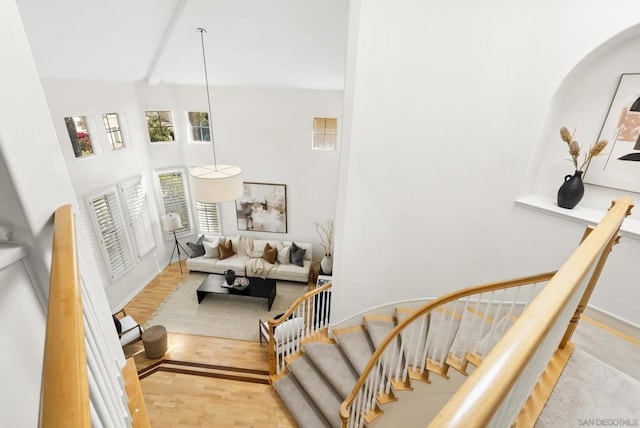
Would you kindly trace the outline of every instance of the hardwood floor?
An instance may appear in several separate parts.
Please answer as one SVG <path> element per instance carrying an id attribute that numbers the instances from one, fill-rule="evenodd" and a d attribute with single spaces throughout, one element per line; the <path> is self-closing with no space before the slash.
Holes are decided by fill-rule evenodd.
<path id="1" fill-rule="evenodd" d="M 172 368 L 168 366 L 141 378 L 140 382 L 151 427 L 297 427 L 271 385 L 254 382 L 255 376 L 234 369 L 246 369 L 252 371 L 268 371 L 267 351 L 265 346 L 255 342 L 169 333 L 168 338 L 169 351 L 160 359 L 149 359 L 145 357 L 143 347 L 140 341 L 125 347 L 125 355 L 133 357 L 139 374 L 163 359 L 190 363 L 191 367 Z M 183 262 L 183 275 L 177 263 L 172 264 L 157 276 L 147 287 L 125 306 L 125 311 L 143 325 L 147 322 L 160 304 L 188 274 Z M 198 368 L 199 365 L 229 367 L 233 370 Z"/>

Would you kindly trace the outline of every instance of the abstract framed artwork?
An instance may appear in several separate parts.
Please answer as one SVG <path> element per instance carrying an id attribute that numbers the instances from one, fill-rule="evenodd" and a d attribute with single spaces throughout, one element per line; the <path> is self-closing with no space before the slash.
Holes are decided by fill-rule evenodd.
<path id="1" fill-rule="evenodd" d="M 244 193 L 242 197 L 236 200 L 237 226 L 238 230 L 271 232 L 280 233 L 287 233 L 286 192 L 286 184 L 280 184 L 243 182 Z"/>
<path id="2" fill-rule="evenodd" d="M 640 193 L 640 73 L 621 74 L 618 85 L 599 135 L 598 141 L 606 139 L 609 143 L 602 154 L 592 159 L 584 177 L 584 182 L 602 186 Z"/>

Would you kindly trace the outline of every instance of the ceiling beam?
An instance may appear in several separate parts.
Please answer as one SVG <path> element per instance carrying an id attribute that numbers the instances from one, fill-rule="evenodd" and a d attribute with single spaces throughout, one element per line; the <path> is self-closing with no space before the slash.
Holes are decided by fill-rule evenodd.
<path id="1" fill-rule="evenodd" d="M 162 38 L 158 46 L 155 54 L 148 71 L 146 79 L 149 85 L 156 85 L 160 83 L 160 75 L 158 72 L 158 67 L 165 52 L 168 43 L 187 4 L 188 0 L 178 0 L 175 8 Z"/>

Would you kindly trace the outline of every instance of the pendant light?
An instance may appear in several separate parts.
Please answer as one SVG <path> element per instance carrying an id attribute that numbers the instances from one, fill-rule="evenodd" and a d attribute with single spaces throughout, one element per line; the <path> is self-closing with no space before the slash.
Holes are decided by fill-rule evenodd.
<path id="1" fill-rule="evenodd" d="M 200 33 L 204 71 L 205 82 L 208 110 L 208 121 L 213 152 L 213 164 L 209 164 L 195 167 L 190 169 L 192 193 L 197 201 L 209 203 L 214 203 L 230 201 L 237 199 L 243 195 L 243 188 L 242 171 L 238 166 L 218 164 L 216 159 L 214 135 L 213 131 L 210 95 L 207 68 L 204 40 L 204 34 L 207 30 L 203 28 L 197 28 Z"/>

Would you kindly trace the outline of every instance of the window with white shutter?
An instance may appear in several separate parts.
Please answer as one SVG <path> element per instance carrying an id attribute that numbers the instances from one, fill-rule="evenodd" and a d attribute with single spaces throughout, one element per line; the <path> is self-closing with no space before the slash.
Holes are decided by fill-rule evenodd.
<path id="1" fill-rule="evenodd" d="M 117 280 L 134 265 L 133 255 L 129 243 L 124 218 L 119 205 L 117 194 L 115 189 L 111 189 L 91 196 L 88 199 L 92 219 L 96 228 L 99 244 L 108 272 L 112 281 Z"/>
<path id="2" fill-rule="evenodd" d="M 122 194 L 127 220 L 133 235 L 138 259 L 141 258 L 155 247 L 155 241 L 146 196 L 145 190 L 142 184 L 141 177 L 139 176 L 125 182 L 119 183 L 118 187 Z"/>
<path id="3" fill-rule="evenodd" d="M 184 169 L 174 169 L 172 170 L 166 170 L 157 172 L 160 195 L 163 207 L 163 214 L 171 213 L 175 213 L 179 215 L 182 223 L 182 228 L 176 231 L 178 235 L 191 233 L 192 229 L 192 224 L 189 206 L 189 202 L 187 190 L 186 174 Z M 167 233 L 168 237 L 173 238 L 173 234 Z"/>
<path id="4" fill-rule="evenodd" d="M 220 234 L 220 230 L 217 206 L 217 203 L 208 203 L 196 201 L 196 208 L 198 220 L 198 226 L 201 233 L 213 234 L 217 235 Z"/>

